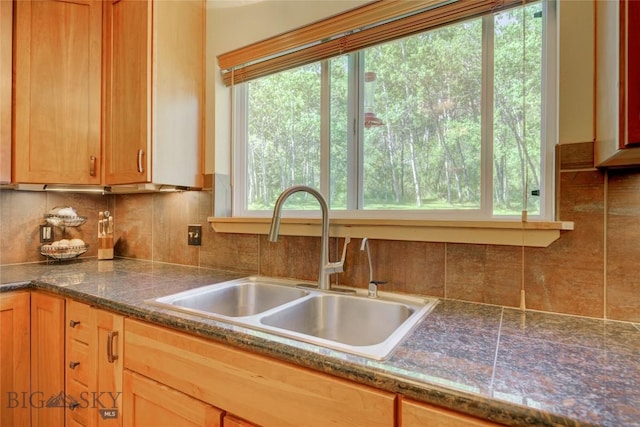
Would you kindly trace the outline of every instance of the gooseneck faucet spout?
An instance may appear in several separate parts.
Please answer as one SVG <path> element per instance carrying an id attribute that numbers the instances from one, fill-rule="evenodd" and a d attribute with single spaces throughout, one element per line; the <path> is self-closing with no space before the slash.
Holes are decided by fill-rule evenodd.
<path id="1" fill-rule="evenodd" d="M 268 240 L 272 242 L 277 242 L 278 238 L 281 216 L 282 207 L 286 200 L 293 194 L 299 192 L 305 192 L 315 197 L 318 201 L 320 205 L 322 213 L 322 223 L 321 246 L 318 284 L 318 288 L 322 290 L 330 290 L 330 273 L 343 272 L 344 255 L 342 261 L 333 263 L 329 262 L 329 211 L 327 202 L 320 192 L 311 187 L 303 185 L 297 185 L 288 188 L 283 191 L 278 198 L 275 204 Z M 349 241 L 345 240 L 345 249 Z"/>

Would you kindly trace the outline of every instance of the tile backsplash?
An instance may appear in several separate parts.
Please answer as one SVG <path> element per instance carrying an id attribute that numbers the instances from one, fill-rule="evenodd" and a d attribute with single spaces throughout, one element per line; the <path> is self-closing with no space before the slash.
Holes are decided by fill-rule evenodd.
<path id="1" fill-rule="evenodd" d="M 575 230 L 562 233 L 559 239 L 546 248 L 523 248 L 509 246 L 370 240 L 375 279 L 388 281 L 380 289 L 515 307 L 520 306 L 520 290 L 523 282 L 528 309 L 629 321 L 640 322 L 640 278 L 636 267 L 640 252 L 640 169 L 598 170 L 592 167 L 592 143 L 561 145 L 559 151 L 558 219 L 575 222 Z M 0 264 L 40 261 L 38 226 L 43 223 L 43 214 L 54 206 L 71 205 L 90 220 L 80 228 L 64 230 L 68 236 L 83 238 L 91 246 L 85 256 L 96 256 L 97 212 L 109 209 L 115 216 L 116 256 L 245 272 L 255 274 L 316 280 L 320 238 L 281 236 L 278 243 L 269 243 L 266 236 L 216 233 L 207 224 L 213 206 L 212 191 L 121 195 L 97 195 L 53 193 L 37 193 L 2 190 L 0 194 Z M 367 287 L 369 272 L 365 253 L 359 250 L 360 239 L 355 239 L 348 251 L 345 272 L 335 278 L 340 284 Z M 187 246 L 187 224 L 201 224 L 203 228 L 202 246 Z M 332 250 L 336 251 L 342 243 L 332 238 Z M 56 240 L 62 231 L 56 229 Z"/>

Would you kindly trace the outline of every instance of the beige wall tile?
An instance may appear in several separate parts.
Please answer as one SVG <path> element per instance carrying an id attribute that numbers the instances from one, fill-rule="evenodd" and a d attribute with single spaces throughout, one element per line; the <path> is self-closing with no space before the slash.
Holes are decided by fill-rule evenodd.
<path id="1" fill-rule="evenodd" d="M 249 274 L 259 274 L 259 236 L 252 235 L 217 233 L 207 225 L 203 229 L 203 244 L 200 254 L 200 266 L 204 267 L 247 272 Z"/>
<path id="2" fill-rule="evenodd" d="M 195 246 L 189 246 L 187 236 L 187 225 L 193 221 L 197 215 L 199 205 L 198 200 L 199 192 L 178 192 L 180 193 L 160 194 L 153 194 L 153 226 L 152 233 L 153 239 L 152 248 L 154 261 L 196 266 L 199 265 L 199 248 Z"/>
<path id="3" fill-rule="evenodd" d="M 46 212 L 47 201 L 46 194 L 38 192 L 34 193 L 18 192 L 7 190 L 0 190 L 0 263 L 5 264 L 40 261 L 45 259 L 38 251 L 39 244 L 39 225 L 44 223 L 43 216 Z"/>
<path id="4" fill-rule="evenodd" d="M 607 231 L 607 271 L 606 316 L 611 319 L 640 322 L 640 277 L 638 267 L 640 255 L 640 170 L 626 171 L 613 171 L 609 171 L 608 192 Z"/>
<path id="5" fill-rule="evenodd" d="M 279 236 L 278 242 L 269 242 L 267 236 L 260 236 L 259 251 L 259 269 L 261 275 L 278 277 L 293 278 L 304 280 L 317 280 L 319 272 L 320 244 L 320 237 Z"/>
<path id="6" fill-rule="evenodd" d="M 379 288 L 383 290 L 440 297 L 444 297 L 444 243 L 391 241 L 385 240 L 369 240 L 373 270 L 373 279 L 387 282 Z M 369 277 L 369 268 L 366 252 L 360 250 L 362 239 L 354 239 L 348 248 L 345 266 L 345 272 L 339 275 L 340 284 L 364 288 L 368 287 Z M 341 239 L 340 249 L 343 247 Z"/>
<path id="7" fill-rule="evenodd" d="M 522 248 L 518 247 L 463 244 L 447 244 L 446 251 L 446 289 L 445 294 L 447 298 L 509 306 L 518 306 L 522 279 Z"/>
<path id="8" fill-rule="evenodd" d="M 563 172 L 560 179 L 561 193 L 560 217 L 564 220 L 575 221 L 575 230 L 563 233 L 560 239 L 547 248 L 525 248 L 525 284 L 527 308 L 539 310 L 598 317 L 603 317 L 604 296 L 604 174 L 599 171 L 585 171 L 583 172 Z"/>
<path id="9" fill-rule="evenodd" d="M 592 142 L 588 142 L 584 143 L 562 144 L 559 146 L 560 152 L 560 165 L 559 163 L 560 170 L 565 170 L 588 169 L 594 167 L 594 148 Z"/>
<path id="10" fill-rule="evenodd" d="M 153 206 L 153 194 L 133 194 L 131 195 L 120 195 L 116 196 L 114 217 L 115 225 L 114 238 L 116 242 L 114 251 L 116 256 L 126 257 L 147 260 L 152 260 L 153 222 L 154 217 Z"/>

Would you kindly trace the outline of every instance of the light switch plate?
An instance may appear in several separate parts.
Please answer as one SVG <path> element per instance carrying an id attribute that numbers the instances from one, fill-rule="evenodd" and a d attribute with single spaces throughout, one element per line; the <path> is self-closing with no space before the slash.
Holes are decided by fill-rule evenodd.
<path id="1" fill-rule="evenodd" d="M 44 225 L 40 225 L 40 234 L 39 232 L 40 239 L 40 243 L 50 243 L 54 241 L 53 225 L 45 224 Z"/>
<path id="2" fill-rule="evenodd" d="M 189 225 L 188 226 L 188 245 L 201 246 L 202 238 L 202 226 L 198 224 L 197 225 L 193 224 Z"/>

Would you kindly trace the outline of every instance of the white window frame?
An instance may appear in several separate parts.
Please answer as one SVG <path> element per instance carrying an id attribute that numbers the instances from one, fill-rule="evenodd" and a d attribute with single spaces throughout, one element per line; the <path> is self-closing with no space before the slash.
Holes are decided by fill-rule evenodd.
<path id="1" fill-rule="evenodd" d="M 493 75 L 487 72 L 487 61 L 492 61 L 493 49 L 485 49 L 485 44 L 493 42 L 493 15 L 483 17 L 483 52 L 482 118 L 483 126 L 481 160 L 482 164 L 481 185 L 482 197 L 479 209 L 423 210 L 362 210 L 362 196 L 359 185 L 363 180 L 362 163 L 362 151 L 356 141 L 362 141 L 364 128 L 359 122 L 358 108 L 363 108 L 363 81 L 353 79 L 362 64 L 349 59 L 350 79 L 349 90 L 355 92 L 358 106 L 352 101 L 349 106 L 349 122 L 356 130 L 350 129 L 348 148 L 349 176 L 347 209 L 331 210 L 331 217 L 343 219 L 448 220 L 511 221 L 515 219 L 553 220 L 555 207 L 555 186 L 554 149 L 557 139 L 557 78 L 558 74 L 557 47 L 557 6 L 555 0 L 542 0 L 544 20 L 543 38 L 542 99 L 542 140 L 544 151 L 540 166 L 540 195 L 540 215 L 493 215 L 493 145 L 484 141 L 492 141 L 493 97 L 485 94 L 493 92 Z M 245 84 L 232 86 L 232 154 L 232 217 L 271 218 L 272 210 L 248 210 L 246 206 L 246 155 L 247 117 L 246 106 L 249 99 Z M 321 173 L 320 193 L 329 194 L 329 134 L 328 129 L 329 87 L 326 61 L 322 61 L 321 118 Z M 284 210 L 283 216 L 293 218 L 319 218 L 319 211 Z"/>

